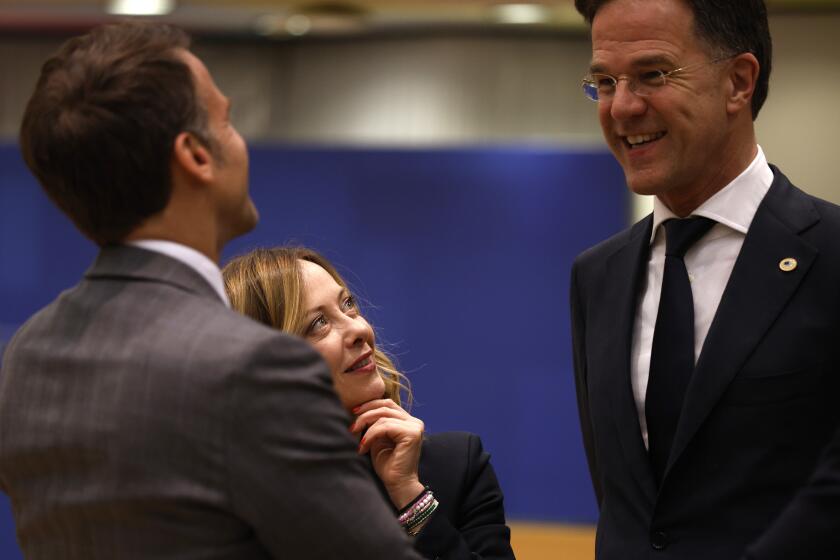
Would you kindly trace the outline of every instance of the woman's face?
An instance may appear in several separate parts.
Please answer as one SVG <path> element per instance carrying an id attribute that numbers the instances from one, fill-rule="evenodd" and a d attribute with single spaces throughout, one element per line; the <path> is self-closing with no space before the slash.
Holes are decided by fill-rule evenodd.
<path id="1" fill-rule="evenodd" d="M 354 298 L 346 289 L 339 285 L 325 269 L 311 261 L 300 260 L 304 293 L 305 325 L 304 336 L 324 358 L 330 368 L 337 393 L 343 405 L 348 411 L 365 402 L 383 397 L 386 385 L 377 370 L 373 355 L 374 335 L 372 328 L 360 314 Z"/>

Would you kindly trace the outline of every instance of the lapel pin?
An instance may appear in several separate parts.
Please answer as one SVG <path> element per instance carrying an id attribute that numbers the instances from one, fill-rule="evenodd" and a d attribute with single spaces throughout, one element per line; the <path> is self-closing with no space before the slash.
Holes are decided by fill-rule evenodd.
<path id="1" fill-rule="evenodd" d="M 779 263 L 779 267 L 781 271 L 786 272 L 790 272 L 796 269 L 798 264 L 797 260 L 793 258 L 784 258 Z"/>

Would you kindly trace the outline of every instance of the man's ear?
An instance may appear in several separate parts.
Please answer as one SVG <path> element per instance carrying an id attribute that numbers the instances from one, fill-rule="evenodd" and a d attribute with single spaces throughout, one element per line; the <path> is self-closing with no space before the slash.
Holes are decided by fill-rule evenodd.
<path id="1" fill-rule="evenodd" d="M 176 137 L 174 142 L 173 159 L 173 163 L 181 168 L 185 174 L 201 182 L 210 182 L 213 178 L 213 167 L 212 155 L 207 147 L 191 132 L 181 132 Z"/>
<path id="2" fill-rule="evenodd" d="M 760 71 L 760 65 L 753 53 L 741 53 L 732 59 L 727 77 L 727 111 L 731 114 L 738 113 L 746 108 L 750 110 L 751 102 Z"/>

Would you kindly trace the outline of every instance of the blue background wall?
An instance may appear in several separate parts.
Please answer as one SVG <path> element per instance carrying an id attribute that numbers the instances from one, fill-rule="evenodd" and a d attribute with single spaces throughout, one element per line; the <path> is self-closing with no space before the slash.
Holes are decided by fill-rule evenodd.
<path id="1" fill-rule="evenodd" d="M 332 260 L 361 297 L 369 319 L 377 328 L 379 341 L 392 351 L 413 382 L 417 401 L 412 412 L 426 422 L 428 431 L 465 430 L 479 433 L 491 454 L 506 496 L 507 513 L 511 519 L 590 523 L 597 515 L 579 435 L 573 385 L 568 310 L 568 276 L 574 255 L 624 227 L 628 215 L 622 172 L 609 153 L 537 147 L 415 150 L 359 150 L 262 146 L 251 149 L 252 195 L 263 217 L 258 229 L 228 246 L 224 259 L 254 247 L 291 242 L 315 247 Z M 22 162 L 16 146 L 0 146 L 0 345 L 27 317 L 77 281 L 97 252 L 48 201 Z M 0 559 L 18 558 L 12 544 L 13 530 L 7 500 L 0 501 Z"/>

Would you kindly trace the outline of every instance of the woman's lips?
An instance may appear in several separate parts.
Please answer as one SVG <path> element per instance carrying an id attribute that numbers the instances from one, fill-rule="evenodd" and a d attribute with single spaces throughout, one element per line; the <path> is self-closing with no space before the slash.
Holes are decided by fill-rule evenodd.
<path id="1" fill-rule="evenodd" d="M 345 370 L 344 373 L 368 373 L 375 370 L 375 363 L 372 357 L 372 353 L 368 352 L 355 361 L 352 365 Z"/>

